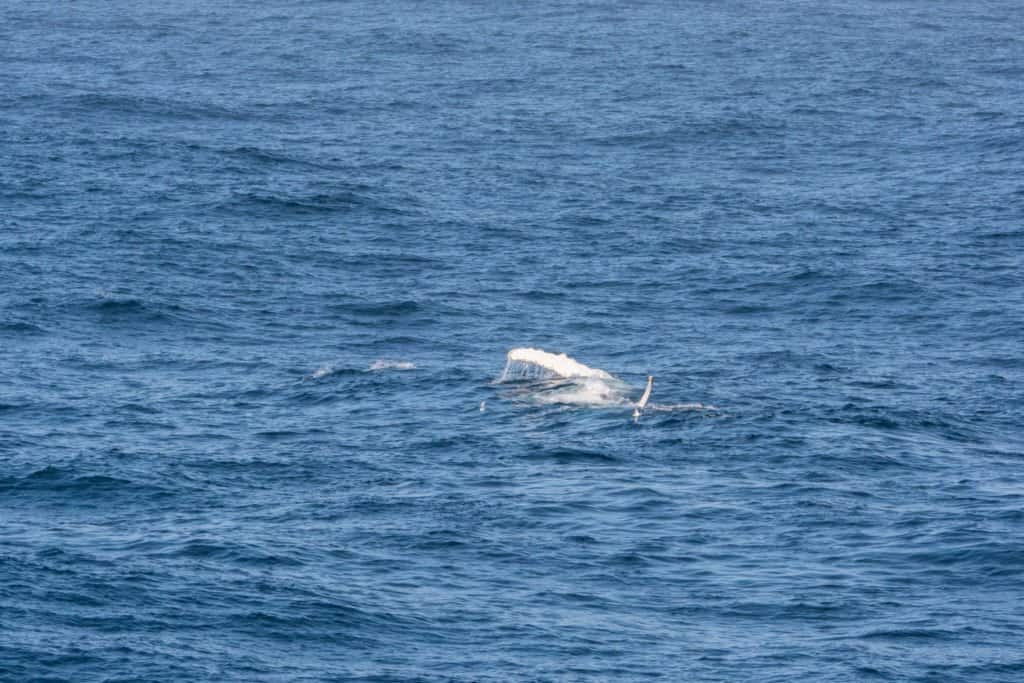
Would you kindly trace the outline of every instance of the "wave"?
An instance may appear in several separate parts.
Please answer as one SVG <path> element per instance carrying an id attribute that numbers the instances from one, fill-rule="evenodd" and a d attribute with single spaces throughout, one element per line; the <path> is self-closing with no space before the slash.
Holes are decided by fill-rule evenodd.
<path id="1" fill-rule="evenodd" d="M 412 370 L 417 368 L 414 362 L 379 359 L 375 361 L 369 366 L 368 371 L 393 370 Z"/>
<path id="2" fill-rule="evenodd" d="M 269 214 L 283 218 L 338 215 L 367 211 L 377 215 L 405 215 L 416 201 L 408 197 L 394 197 L 366 185 L 357 183 L 345 183 L 311 189 L 305 192 L 293 192 L 283 188 L 239 190 L 212 203 L 210 209 L 232 215 L 249 215 L 264 218 Z"/>
<path id="3" fill-rule="evenodd" d="M 128 497 L 139 496 L 154 497 L 172 495 L 171 491 L 156 483 L 127 478 L 108 473 L 82 471 L 73 465 L 54 465 L 50 464 L 22 476 L 0 478 L 0 492 L 37 495 L 48 494 L 60 495 L 65 502 L 88 501 L 101 497 L 107 499 L 124 496 Z"/>
<path id="4" fill-rule="evenodd" d="M 649 403 L 646 407 L 646 411 L 659 412 L 696 411 L 715 411 L 719 410 L 716 406 L 697 402 L 689 403 L 665 404 Z"/>
<path id="5" fill-rule="evenodd" d="M 0 321 L 0 330 L 13 333 L 28 334 L 41 334 L 46 333 L 44 329 L 38 325 L 20 320 L 14 320 L 6 321 Z"/>
<path id="6" fill-rule="evenodd" d="M 323 365 L 308 376 L 311 379 L 319 379 L 332 374 L 337 370 L 331 365 Z"/>
<path id="7" fill-rule="evenodd" d="M 396 300 L 394 301 L 355 301 L 329 304 L 328 309 L 333 312 L 348 314 L 365 317 L 390 317 L 407 316 L 424 311 L 424 305 L 411 300 Z"/>
<path id="8" fill-rule="evenodd" d="M 165 297 L 123 295 L 100 289 L 86 297 L 77 297 L 50 305 L 48 313 L 54 315 L 71 315 L 95 324 L 114 327 L 129 327 L 135 325 L 151 325 L 155 326 L 172 325 L 223 329 L 228 325 L 216 316 L 216 312 L 203 308 L 193 300 L 174 301 Z"/>
<path id="9" fill-rule="evenodd" d="M 323 364 L 313 371 L 303 376 L 303 381 L 314 380 L 320 380 L 334 376 L 340 376 L 359 375 L 365 372 L 375 372 L 387 370 L 412 370 L 417 369 L 415 362 L 385 359 L 377 359 L 367 366 L 359 367 L 345 366 L 330 362 Z"/>
<path id="10" fill-rule="evenodd" d="M 237 121 L 242 121 L 260 118 L 259 112 L 238 107 L 225 107 L 208 101 L 186 100 L 179 98 L 164 98 L 140 95 L 128 92 L 123 93 L 100 92 L 68 96 L 63 99 L 62 104 L 72 109 L 88 115 L 127 117 L 153 117 L 170 120 L 188 121 L 211 120 L 215 119 Z"/>

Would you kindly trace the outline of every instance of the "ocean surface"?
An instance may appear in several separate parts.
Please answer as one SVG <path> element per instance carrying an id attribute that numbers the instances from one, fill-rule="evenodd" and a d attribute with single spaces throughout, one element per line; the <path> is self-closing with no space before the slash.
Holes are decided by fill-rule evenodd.
<path id="1" fill-rule="evenodd" d="M 1010 682 L 1024 680 L 1024 15 L 1018 1 L 283 2 L 0 2 L 0 681 L 503 681 Z M 506 371 L 506 353 L 521 346 L 566 355 L 595 370 L 591 379 Z M 656 377 L 650 405 L 631 418 L 649 374 Z"/>

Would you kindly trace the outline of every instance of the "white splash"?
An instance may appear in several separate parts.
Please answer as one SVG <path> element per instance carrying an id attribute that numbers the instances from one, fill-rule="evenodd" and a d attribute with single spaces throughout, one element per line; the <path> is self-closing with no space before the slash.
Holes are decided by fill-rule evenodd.
<path id="1" fill-rule="evenodd" d="M 667 412 L 692 410 L 716 411 L 716 407 L 699 403 L 659 404 L 650 402 L 654 380 L 653 376 L 648 376 L 647 384 L 639 400 L 631 400 L 634 388 L 604 370 L 587 366 L 563 353 L 557 354 L 534 348 L 514 348 L 507 353 L 506 365 L 497 383 L 520 383 L 521 387 L 514 392 L 532 403 L 633 409 L 634 422 L 646 412 Z"/>
<path id="2" fill-rule="evenodd" d="M 646 409 L 647 411 L 660 412 L 691 411 L 718 411 L 719 409 L 713 405 L 694 402 L 692 403 L 668 404 L 649 404 Z"/>
<path id="3" fill-rule="evenodd" d="M 324 365 L 319 368 L 309 376 L 313 379 L 319 379 L 328 375 L 332 374 L 334 371 L 334 366 L 327 364 L 329 365 Z"/>
<path id="4" fill-rule="evenodd" d="M 416 365 L 411 362 L 380 359 L 376 360 L 369 366 L 368 371 L 393 370 L 411 370 L 416 369 Z"/>
<path id="5" fill-rule="evenodd" d="M 525 373 L 526 377 L 547 374 L 551 376 L 566 378 L 585 377 L 595 377 L 608 380 L 614 378 L 603 370 L 588 367 L 565 354 L 553 354 L 540 349 L 523 347 L 513 349 L 508 352 L 506 366 L 500 381 L 508 381 Z"/>
<path id="6" fill-rule="evenodd" d="M 530 400 L 536 403 L 600 407 L 625 406 L 631 405 L 627 397 L 630 386 L 603 370 L 589 367 L 564 354 L 556 354 L 533 348 L 516 348 L 508 351 L 506 365 L 497 382 L 531 381 L 535 383 L 525 395 Z"/>
<path id="7" fill-rule="evenodd" d="M 633 404 L 626 398 L 627 386 L 617 380 L 609 381 L 600 378 L 590 377 L 578 381 L 560 382 L 553 388 L 536 392 L 532 399 L 537 403 L 599 407 L 615 407 L 620 406 L 627 407 Z"/>

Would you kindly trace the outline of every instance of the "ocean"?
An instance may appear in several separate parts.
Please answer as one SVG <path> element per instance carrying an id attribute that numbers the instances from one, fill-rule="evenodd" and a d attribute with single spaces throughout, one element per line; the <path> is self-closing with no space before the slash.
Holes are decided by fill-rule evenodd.
<path id="1" fill-rule="evenodd" d="M 400 1 L 0 2 L 0 681 L 351 681 L 1012 682 L 1024 679 L 1024 18 L 1019 2 L 942 0 L 534 2 Z M 654 377 L 649 403 L 637 409 L 649 375 Z"/>

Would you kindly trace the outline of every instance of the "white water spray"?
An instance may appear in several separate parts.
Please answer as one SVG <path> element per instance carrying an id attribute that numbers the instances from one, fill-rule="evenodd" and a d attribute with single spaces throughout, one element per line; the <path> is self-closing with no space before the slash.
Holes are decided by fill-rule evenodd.
<path id="1" fill-rule="evenodd" d="M 413 370 L 417 367 L 414 363 L 405 361 L 400 361 L 381 359 L 377 359 L 366 369 L 369 371 L 394 370 Z"/>
<path id="2" fill-rule="evenodd" d="M 649 412 L 667 412 L 691 410 L 718 410 L 713 406 L 696 403 L 668 404 L 650 403 L 654 381 L 654 376 L 648 376 L 646 386 L 638 402 L 629 399 L 629 395 L 633 390 L 631 386 L 604 370 L 587 366 L 563 353 L 557 354 L 534 348 L 514 348 L 508 352 L 505 368 L 497 381 L 501 383 L 520 382 L 527 383 L 522 394 L 535 403 L 617 408 L 632 408 L 634 422 L 639 421 L 640 417 Z"/>
<path id="3" fill-rule="evenodd" d="M 540 379 L 557 377 L 564 378 L 586 378 L 590 377 L 608 380 L 614 379 L 610 374 L 602 370 L 589 367 L 564 354 L 555 354 L 534 348 L 515 348 L 508 352 L 506 365 L 499 382 L 521 379 Z"/>
<path id="4" fill-rule="evenodd" d="M 604 370 L 590 367 L 564 354 L 556 354 L 534 348 L 516 348 L 508 351 L 506 365 L 498 381 L 503 382 L 528 381 L 544 383 L 529 394 L 530 400 L 538 403 L 601 407 L 628 407 L 636 405 L 628 399 L 629 385 Z"/>

